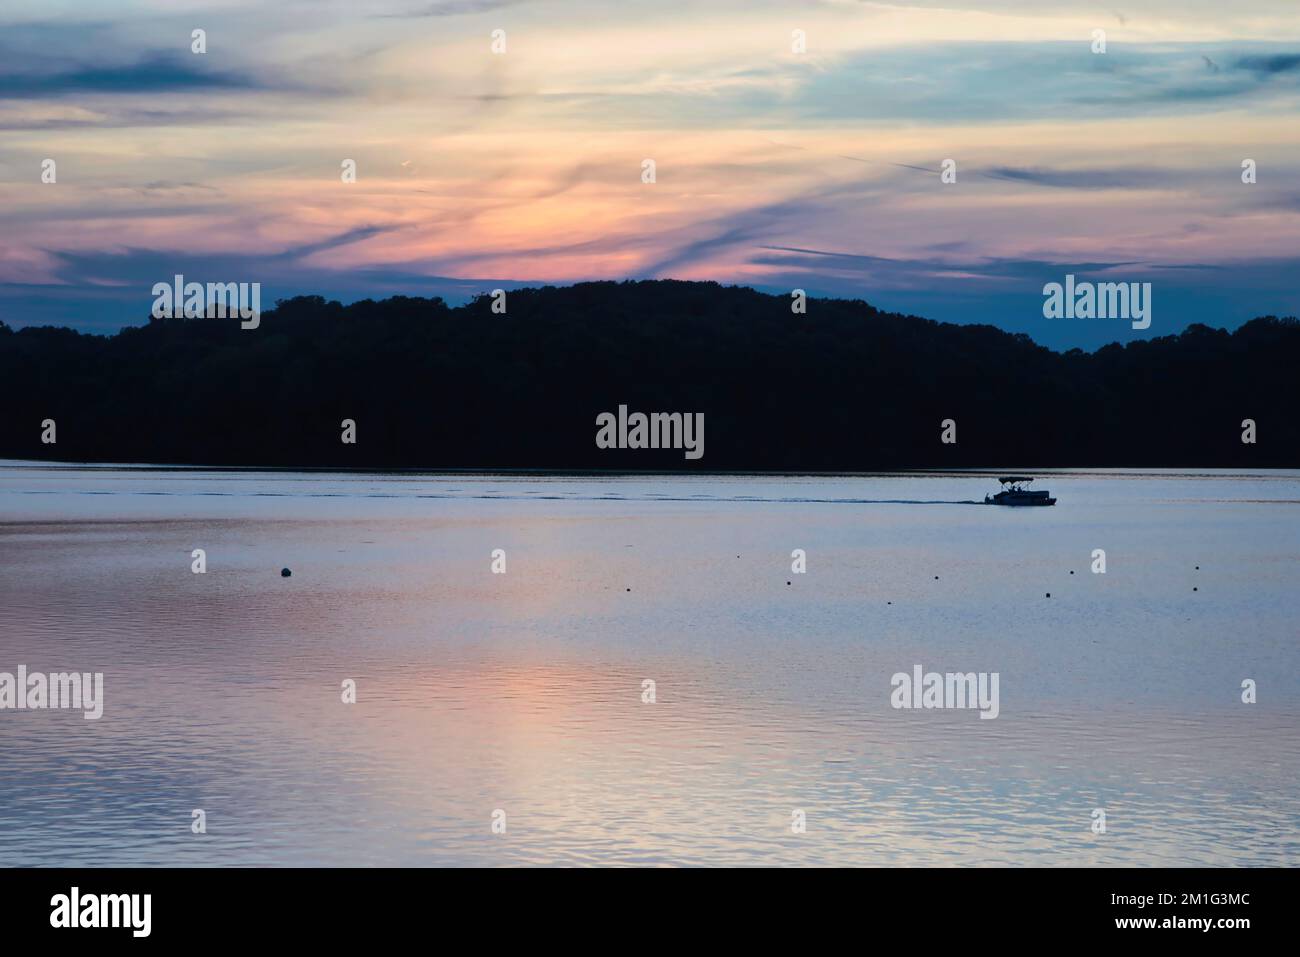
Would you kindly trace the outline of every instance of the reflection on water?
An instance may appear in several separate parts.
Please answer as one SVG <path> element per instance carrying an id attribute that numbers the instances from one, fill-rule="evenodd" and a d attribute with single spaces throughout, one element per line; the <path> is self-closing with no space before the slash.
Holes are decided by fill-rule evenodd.
<path id="1" fill-rule="evenodd" d="M 721 477 L 369 476 L 11 467 L 0 468 L 0 669 L 105 671 L 105 717 L 86 722 L 78 712 L 0 710 L 0 859 L 10 864 L 1292 864 L 1300 841 L 1300 661 L 1295 624 L 1300 597 L 1300 475 L 1070 474 L 1044 481 L 1062 503 L 1053 509 L 970 508 L 994 484 L 984 477 Z M 974 711 L 892 711 L 889 676 L 917 664 L 934 670 L 999 672 L 1001 717 L 983 722 Z M 1240 704 L 1240 682 L 1258 681 L 1259 704 Z M 192 549 L 207 550 L 208 574 L 190 573 Z M 191 809 L 207 811 L 208 834 L 191 834 Z M 340 681 L 357 681 L 358 703 L 341 704 Z M 808 552 L 808 574 L 789 571 L 794 548 Z M 1107 574 L 1089 572 L 1095 548 L 1107 550 Z M 490 573 L 494 548 L 506 550 L 507 574 Z M 1106 809 L 1107 834 L 1091 833 L 1092 811 Z M 807 833 L 791 834 L 792 810 L 806 811 Z M 507 833 L 491 833 L 496 808 L 506 811 Z M 656 702 L 642 703 L 643 680 L 655 681 Z"/>

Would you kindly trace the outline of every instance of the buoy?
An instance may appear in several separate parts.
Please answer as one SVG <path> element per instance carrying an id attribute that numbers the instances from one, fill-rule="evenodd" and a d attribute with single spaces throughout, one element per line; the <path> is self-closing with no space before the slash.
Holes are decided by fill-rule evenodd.
<path id="1" fill-rule="evenodd" d="M 292 572 L 289 568 L 286 567 L 281 569 L 280 575 L 286 578 L 291 576 Z"/>
<path id="2" fill-rule="evenodd" d="M 1046 593 L 1046 597 L 1049 598 L 1051 597 L 1050 591 L 1049 593 Z"/>

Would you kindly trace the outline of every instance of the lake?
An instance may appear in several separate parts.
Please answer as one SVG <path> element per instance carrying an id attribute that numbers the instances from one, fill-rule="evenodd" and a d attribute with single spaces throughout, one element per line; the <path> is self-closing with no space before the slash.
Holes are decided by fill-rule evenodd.
<path id="1" fill-rule="evenodd" d="M 0 462 L 0 672 L 103 672 L 103 717 L 87 721 L 79 710 L 0 709 L 0 863 L 7 865 L 1295 865 L 1300 833 L 1300 472 L 1063 472 L 1039 474 L 1060 504 L 1037 510 L 977 505 L 998 484 L 990 475 L 788 476 L 572 476 L 517 474 L 340 474 L 65 466 Z M 892 675 L 924 671 L 998 674 L 999 711 L 893 708 Z M 193 573 L 194 549 L 205 550 L 206 572 Z M 1242 702 L 1245 680 L 1255 682 L 1256 703 Z"/>

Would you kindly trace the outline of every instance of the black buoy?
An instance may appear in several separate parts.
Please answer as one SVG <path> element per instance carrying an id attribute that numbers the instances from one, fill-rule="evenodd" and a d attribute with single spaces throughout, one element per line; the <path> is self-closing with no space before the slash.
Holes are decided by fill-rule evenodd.
<path id="1" fill-rule="evenodd" d="M 1070 572 L 1071 576 L 1072 574 L 1073 576 L 1074 572 L 1072 569 Z"/>
<path id="2" fill-rule="evenodd" d="M 791 581 L 787 581 L 787 584 L 788 586 L 792 584 Z"/>
<path id="3" fill-rule="evenodd" d="M 285 567 L 286 568 L 282 568 L 280 573 L 282 577 L 286 578 L 291 576 L 292 572 L 289 568 Z"/>
<path id="4" fill-rule="evenodd" d="M 1193 592 L 1198 591 L 1198 590 L 1194 585 Z"/>
<path id="5" fill-rule="evenodd" d="M 1049 598 L 1051 597 L 1050 591 L 1049 593 L 1046 593 L 1046 597 Z"/>

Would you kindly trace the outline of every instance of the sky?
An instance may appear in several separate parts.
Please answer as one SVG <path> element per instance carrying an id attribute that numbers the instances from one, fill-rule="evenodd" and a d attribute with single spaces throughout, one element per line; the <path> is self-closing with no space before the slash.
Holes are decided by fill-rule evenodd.
<path id="1" fill-rule="evenodd" d="M 493 0 L 117 0 L 0 0 L 0 320 L 13 326 L 57 324 L 100 333 L 148 321 L 155 282 L 261 282 L 263 303 L 304 293 L 350 301 L 396 294 L 441 295 L 453 303 L 495 288 L 621 278 L 690 278 L 849 299 L 945 321 L 990 323 L 1058 349 L 1176 333 L 1194 321 L 1231 328 L 1257 315 L 1300 313 L 1300 4 L 1293 0 L 976 0 L 868 2 Z M 1044 318 L 1043 286 L 1076 281 L 1151 283 L 1151 327 L 1139 331 L 1124 319 Z M 1255 160 L 1257 182 L 1241 182 L 1245 159 Z M 205 30 L 206 53 L 192 52 L 194 29 Z M 356 182 L 343 182 L 343 161 L 356 162 Z M 41 181 L 46 159 L 55 160 L 55 183 Z M 955 183 L 940 176 L 945 159 L 955 163 Z"/>

